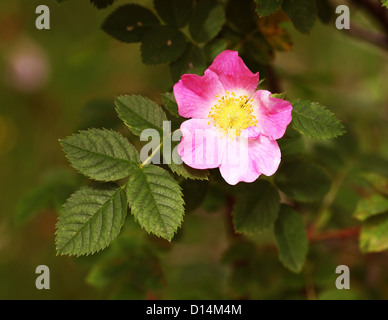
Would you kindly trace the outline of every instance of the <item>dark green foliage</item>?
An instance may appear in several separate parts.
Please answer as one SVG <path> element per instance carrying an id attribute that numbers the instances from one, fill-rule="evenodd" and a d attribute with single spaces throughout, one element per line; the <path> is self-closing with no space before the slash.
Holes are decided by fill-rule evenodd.
<path id="1" fill-rule="evenodd" d="M 185 26 L 189 21 L 192 15 L 193 11 L 194 1 L 192 0 L 154 0 L 154 5 L 155 9 L 159 15 L 167 24 L 181 28 Z"/>
<path id="2" fill-rule="evenodd" d="M 115 0 L 90 0 L 91 3 L 99 9 L 103 9 L 113 4 Z"/>
<path id="3" fill-rule="evenodd" d="M 166 26 L 162 26 L 160 27 L 154 27 L 149 29 L 145 34 L 142 42 L 141 49 L 142 59 L 144 64 L 151 65 L 165 63 L 169 63 L 174 61 L 181 56 L 185 49 L 186 43 L 184 35 L 178 30 L 172 27 Z"/>
<path id="4" fill-rule="evenodd" d="M 220 32 L 225 20 L 225 15 L 223 7 L 217 0 L 207 0 L 198 2 L 189 26 L 190 33 L 193 39 L 198 42 L 206 42 L 212 39 Z"/>
<path id="5" fill-rule="evenodd" d="M 130 43 L 135 42 L 140 42 L 142 39 L 146 31 L 152 26 L 156 26 L 160 24 L 158 18 L 148 9 L 138 5 L 132 4 L 127 4 L 116 9 L 112 14 L 107 17 L 102 26 L 102 29 L 109 35 L 121 41 Z"/>

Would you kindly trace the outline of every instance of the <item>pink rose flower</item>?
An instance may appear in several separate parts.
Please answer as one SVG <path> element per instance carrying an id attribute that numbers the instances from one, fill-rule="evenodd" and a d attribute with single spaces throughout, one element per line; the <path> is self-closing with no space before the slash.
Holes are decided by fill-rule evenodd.
<path id="1" fill-rule="evenodd" d="M 205 72 L 203 76 L 188 74 L 183 75 L 180 80 L 174 87 L 174 93 L 178 106 L 180 115 L 190 119 L 181 124 L 182 139 L 177 150 L 184 163 L 193 168 L 204 169 L 219 168 L 221 174 L 227 183 L 234 185 L 240 182 L 253 182 L 262 174 L 269 176 L 274 174 L 278 168 L 281 158 L 281 152 L 276 140 L 282 137 L 292 119 L 291 113 L 292 107 L 288 101 L 271 97 L 271 92 L 264 90 L 256 90 L 259 83 L 259 73 L 253 74 L 238 55 L 238 52 L 227 50 L 218 55 L 212 64 Z"/>

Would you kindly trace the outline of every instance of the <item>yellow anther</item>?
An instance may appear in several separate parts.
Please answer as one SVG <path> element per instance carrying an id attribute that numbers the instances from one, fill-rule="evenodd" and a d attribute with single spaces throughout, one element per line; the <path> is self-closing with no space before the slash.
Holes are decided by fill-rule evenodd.
<path id="1" fill-rule="evenodd" d="M 236 96 L 235 92 L 226 91 L 226 96 L 224 96 L 212 107 L 208 117 L 212 120 L 214 126 L 219 129 L 219 131 L 233 139 L 241 135 L 241 131 L 247 128 L 257 125 L 257 120 L 253 113 L 253 108 L 251 101 L 246 95 Z"/>

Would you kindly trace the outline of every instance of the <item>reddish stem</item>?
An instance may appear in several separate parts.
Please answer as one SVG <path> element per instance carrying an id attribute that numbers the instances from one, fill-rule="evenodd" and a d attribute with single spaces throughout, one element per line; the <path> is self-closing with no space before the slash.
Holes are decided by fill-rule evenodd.
<path id="1" fill-rule="evenodd" d="M 235 232 L 234 226 L 232 213 L 236 199 L 232 196 L 228 196 L 227 199 L 225 215 L 226 219 L 228 233 L 231 237 L 232 238 L 237 238 L 241 236 Z"/>
<path id="2" fill-rule="evenodd" d="M 325 231 L 315 234 L 313 230 L 309 230 L 308 233 L 308 238 L 310 242 L 330 241 L 331 240 L 344 240 L 358 238 L 360 231 L 361 227 L 354 227 L 350 228 L 337 230 L 333 230 Z"/>

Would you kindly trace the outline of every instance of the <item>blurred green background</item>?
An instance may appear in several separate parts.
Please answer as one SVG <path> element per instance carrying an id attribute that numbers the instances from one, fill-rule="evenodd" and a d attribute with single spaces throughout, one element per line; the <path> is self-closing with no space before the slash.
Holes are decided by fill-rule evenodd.
<path id="1" fill-rule="evenodd" d="M 109 37 L 98 28 L 112 9 L 98 10 L 85 0 L 69 1 L 59 6 L 55 1 L 0 0 L 0 299 L 87 299 L 108 298 L 115 289 L 104 289 L 90 272 L 96 261 L 110 255 L 114 256 L 115 245 L 121 250 L 120 242 L 126 243 L 128 255 L 139 249 L 134 243 L 145 241 L 158 248 L 155 258 L 161 260 L 164 277 L 157 292 L 164 298 L 186 298 L 217 299 L 242 297 L 236 292 L 229 293 L 227 283 L 232 275 L 230 269 L 220 258 L 228 247 L 227 225 L 223 216 L 224 207 L 210 214 L 201 210 L 186 215 L 179 240 L 171 245 L 148 236 L 129 218 L 125 231 L 110 249 L 95 256 L 79 258 L 57 257 L 55 251 L 55 226 L 58 208 L 73 190 L 86 183 L 69 165 L 58 141 L 82 128 L 93 127 L 114 127 L 126 134 L 126 129 L 120 126 L 114 110 L 114 98 L 121 94 L 142 94 L 160 103 L 160 94 L 170 90 L 173 85 L 167 65 L 148 67 L 142 64 L 137 44 L 123 44 Z M 289 26 L 295 47 L 289 52 L 277 54 L 274 65 L 283 89 L 287 90 L 290 97 L 311 99 L 329 107 L 345 124 L 351 135 L 344 145 L 352 148 L 353 144 L 364 151 L 368 165 L 388 171 L 386 164 L 388 157 L 388 75 L 387 52 L 355 39 L 329 25 L 318 23 L 310 36 L 302 35 Z M 253 296 L 267 298 L 304 298 L 306 290 L 315 287 L 311 295 L 345 295 L 334 289 L 335 266 L 342 264 L 352 265 L 352 292 L 346 293 L 344 298 L 388 298 L 388 254 L 360 255 L 356 242 L 349 241 L 339 246 L 327 247 L 312 243 L 307 271 L 300 275 L 293 275 L 281 266 L 273 248 L 263 249 L 253 266 L 258 280 Z M 51 10 L 51 29 L 38 31 L 35 27 L 35 7 L 45 3 Z M 42 264 L 49 266 L 51 273 L 51 289 L 39 291 L 35 287 L 35 268 Z M 351 18 L 363 27 L 372 28 L 373 24 L 364 13 L 354 10 Z M 155 298 L 154 294 L 140 288 L 118 298 Z M 143 263 L 149 265 L 149 255 L 143 260 L 135 255 L 133 268 L 144 269 Z M 146 273 L 133 276 L 143 284 L 153 280 Z M 248 286 L 237 274 L 233 281 Z M 308 272 L 310 260 L 315 264 L 314 272 Z M 136 1 L 143 4 L 149 4 L 153 1 Z"/>

